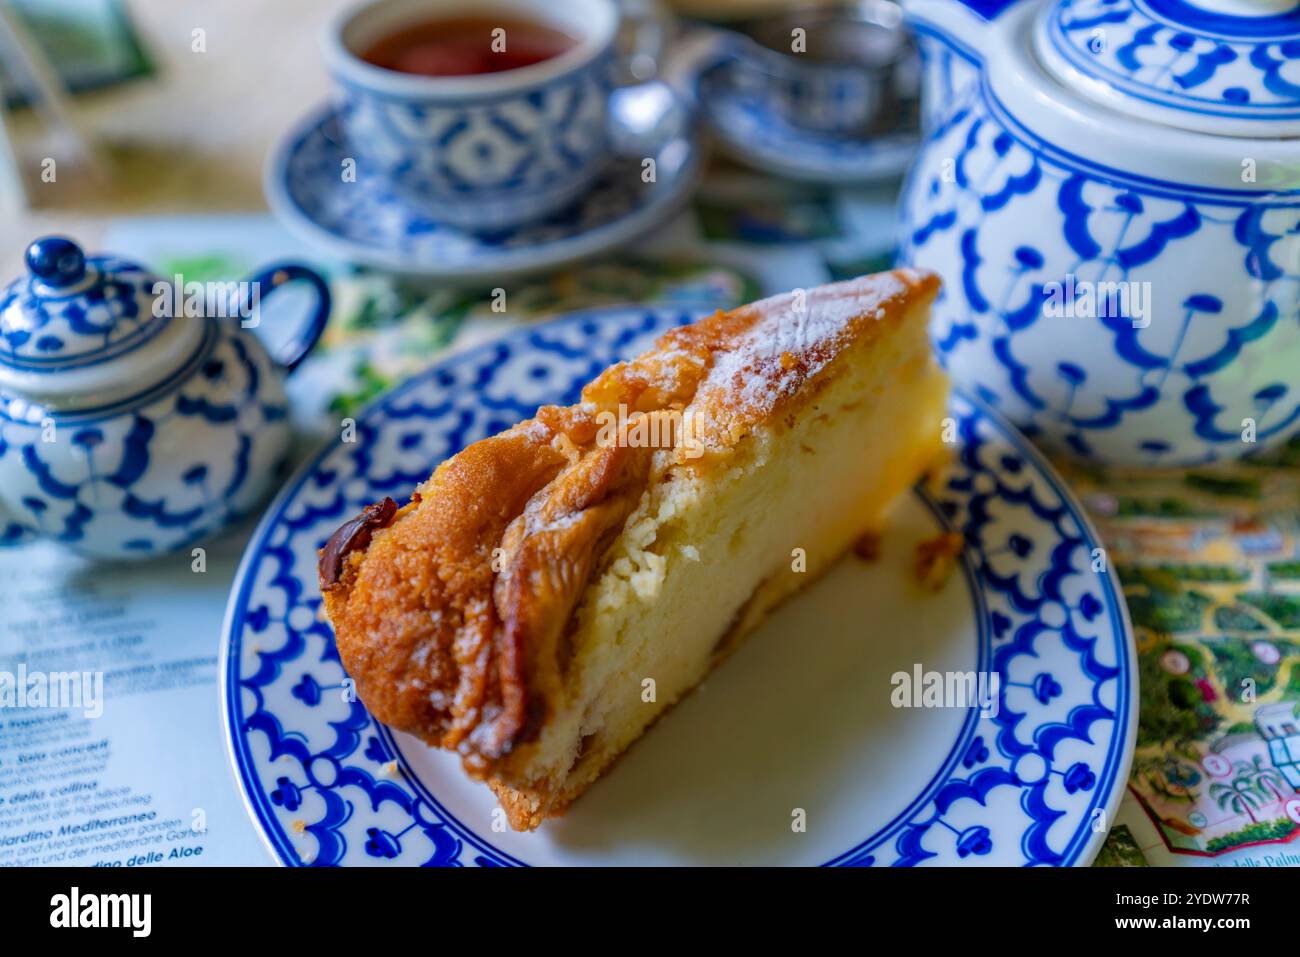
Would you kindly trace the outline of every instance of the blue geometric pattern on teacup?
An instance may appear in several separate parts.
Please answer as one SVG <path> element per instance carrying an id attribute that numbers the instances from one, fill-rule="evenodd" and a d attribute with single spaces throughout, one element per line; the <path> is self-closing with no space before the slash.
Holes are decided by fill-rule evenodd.
<path id="1" fill-rule="evenodd" d="M 687 144 L 691 149 L 677 167 L 667 156 L 657 156 L 657 182 L 644 183 L 640 158 L 615 159 L 575 204 L 532 223 L 481 234 L 452 226 L 408 205 L 382 178 L 358 173 L 357 182 L 345 183 L 338 176 L 339 165 L 346 152 L 335 115 L 327 111 L 306 125 L 300 137 L 286 149 L 285 169 L 279 183 L 299 215 L 334 238 L 370 252 L 386 253 L 394 269 L 436 268 L 453 274 L 460 267 L 486 267 L 511 260 L 512 268 L 525 268 L 531 253 L 546 255 L 563 243 L 596 239 L 597 230 L 621 231 L 631 221 L 670 201 L 685 185 L 699 158 L 695 142 Z"/>
<path id="2" fill-rule="evenodd" d="M 86 257 L 84 278 L 67 288 L 51 288 L 32 275 L 21 276 L 0 292 L 0 363 L 35 370 L 91 365 L 108 360 L 147 341 L 166 324 L 166 319 L 155 316 L 152 309 L 154 277 L 135 264 L 104 256 Z"/>
<path id="3" fill-rule="evenodd" d="M 1195 5 L 1191 0 L 1059 0 L 1049 13 L 1046 28 L 1048 41 L 1066 60 L 1086 75 L 1098 77 L 1134 97 L 1192 112 L 1264 121 L 1300 118 L 1300 3 L 1288 0 L 1290 9 L 1262 16 L 1239 15 Z M 1241 13 L 1250 13 L 1252 4 L 1241 3 Z"/>
<path id="4" fill-rule="evenodd" d="M 147 555 L 176 549 L 202 537 L 252 509 L 273 480 L 289 441 L 286 401 L 276 369 L 258 342 L 236 326 L 206 319 L 205 339 L 184 367 L 147 391 L 90 412 L 62 414 L 17 398 L 0 395 L 0 498 L 7 512 L 8 525 L 0 529 L 0 543 L 13 543 L 35 532 L 85 554 L 109 558 Z"/>
<path id="5" fill-rule="evenodd" d="M 393 189 L 426 214 L 455 225 L 491 229 L 535 219 L 574 201 L 588 187 L 608 157 L 608 103 L 615 75 L 613 58 L 604 55 L 583 70 L 563 76 L 540 88 L 445 104 L 398 99 L 342 83 L 336 96 L 337 111 L 346 135 L 349 154 L 356 158 L 358 177 L 378 175 L 388 180 Z"/>
<path id="6" fill-rule="evenodd" d="M 400 386 L 358 416 L 356 442 L 332 445 L 300 473 L 256 531 L 232 592 L 223 689 L 230 744 L 249 807 L 280 860 L 291 865 L 383 864 L 481 866 L 521 863 L 455 817 L 409 766 L 396 739 L 345 688 L 331 627 L 321 616 L 316 553 L 340 522 L 386 494 L 402 501 L 440 459 L 531 414 L 540 403 L 570 403 L 595 372 L 646 347 L 659 334 L 701 314 L 669 306 L 590 309 L 464 352 Z M 961 450 L 929 502 L 947 527 L 962 533 L 968 545 L 964 567 L 979 611 L 979 666 L 1000 676 L 1000 705 L 985 718 L 972 711 L 932 780 L 906 813 L 875 835 L 846 833 L 837 864 L 1072 864 L 1099 842 L 1098 813 L 1118 804 L 1135 678 L 1120 594 L 1110 573 L 1093 571 L 1095 540 L 1028 444 L 975 403 L 955 396 L 951 406 Z"/>
<path id="7" fill-rule="evenodd" d="M 934 311 L 933 336 L 940 358 L 956 380 L 996 405 L 1026 431 L 1085 458 L 1153 466 L 1193 464 L 1234 457 L 1284 439 L 1300 428 L 1300 247 L 1300 194 L 1203 190 L 1192 185 L 1144 179 L 1091 164 L 1058 145 L 1033 139 L 1006 117 L 985 85 L 968 84 L 941 125 L 932 130 L 904 193 L 900 241 L 902 261 L 934 269 L 947 280 Z M 1085 294 L 1078 304 L 1062 302 L 1062 290 Z"/>

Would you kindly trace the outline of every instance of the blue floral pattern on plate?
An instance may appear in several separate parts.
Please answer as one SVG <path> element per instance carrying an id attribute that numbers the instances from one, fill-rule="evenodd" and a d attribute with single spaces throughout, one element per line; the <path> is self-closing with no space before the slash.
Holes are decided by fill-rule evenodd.
<path id="1" fill-rule="evenodd" d="M 698 176 L 702 150 L 693 134 L 670 140 L 655 156 L 654 182 L 645 182 L 642 159 L 616 159 L 573 205 L 534 224 L 475 234 L 440 222 L 402 200 L 380 176 L 368 176 L 359 168 L 353 181 L 342 175 L 348 151 L 336 114 L 329 108 L 316 112 L 288 138 L 267 167 L 266 192 L 273 211 L 302 238 L 347 260 L 404 273 L 451 279 L 501 279 L 513 274 L 551 268 L 611 249 L 633 239 L 664 220 L 685 202 Z"/>
<path id="2" fill-rule="evenodd" d="M 585 382 L 611 362 L 639 352 L 664 330 L 697 318 L 703 311 L 674 306 L 628 306 L 586 310 L 462 353 L 407 382 L 358 415 L 356 442 L 332 444 L 305 465 L 269 509 L 244 556 L 228 607 L 221 671 L 226 729 L 236 774 L 255 822 L 279 860 L 289 865 L 394 864 L 494 866 L 525 863 L 466 826 L 439 801 L 437 781 L 420 780 L 387 729 L 375 723 L 361 703 L 340 692 L 346 680 L 328 623 L 322 620 L 315 570 L 317 550 L 340 522 L 386 494 L 403 500 L 438 460 L 529 415 L 542 402 L 572 402 Z M 955 740 L 934 743 L 944 764 L 906 809 L 875 834 L 844 833 L 843 852 L 827 863 L 847 865 L 968 864 L 986 862 L 1057 865 L 1087 863 L 1099 846 L 1122 793 L 1135 732 L 1135 654 L 1120 591 L 1111 572 L 1093 570 L 1098 543 L 1081 512 L 1036 450 L 978 400 L 956 395 L 950 411 L 958 436 L 957 455 L 940 480 L 921 493 L 937 517 L 967 540 L 964 562 L 979 630 L 981 666 L 994 669 L 1003 683 L 997 714 L 970 710 Z"/>

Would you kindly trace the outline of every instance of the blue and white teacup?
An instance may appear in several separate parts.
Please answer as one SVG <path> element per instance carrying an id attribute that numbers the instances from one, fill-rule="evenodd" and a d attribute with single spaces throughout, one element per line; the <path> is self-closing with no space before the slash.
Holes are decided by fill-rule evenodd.
<path id="1" fill-rule="evenodd" d="M 900 99 L 910 98 L 916 75 L 915 52 L 903 28 L 901 8 L 888 0 L 863 0 L 793 11 L 740 24 L 726 33 L 724 75 L 731 92 L 755 102 L 783 122 L 813 134 L 861 138 L 893 127 Z"/>
<path id="2" fill-rule="evenodd" d="M 479 231 L 503 230 L 544 217 L 574 202 L 596 179 L 609 157 L 609 101 L 616 81 L 619 10 L 613 0 L 373 0 L 345 9 L 331 24 L 325 42 L 326 62 L 335 84 L 335 101 L 359 177 L 380 175 L 402 200 L 441 223 Z M 424 76 L 393 71 L 368 63 L 362 56 L 372 45 L 406 26 L 442 17 L 488 18 L 499 14 L 504 22 L 524 19 L 560 30 L 577 41 L 572 47 L 550 59 L 508 71 L 461 76 Z"/>

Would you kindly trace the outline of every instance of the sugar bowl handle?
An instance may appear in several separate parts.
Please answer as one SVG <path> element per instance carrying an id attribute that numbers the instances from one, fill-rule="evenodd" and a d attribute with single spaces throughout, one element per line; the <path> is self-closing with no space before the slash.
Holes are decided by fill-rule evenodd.
<path id="1" fill-rule="evenodd" d="M 255 314 L 259 305 L 278 290 L 296 282 L 305 283 L 311 287 L 315 297 L 314 307 L 299 330 L 284 344 L 274 351 L 272 359 L 286 374 L 292 373 L 306 357 L 320 339 L 330 315 L 332 301 L 327 281 L 313 269 L 297 263 L 280 263 L 265 268 L 240 285 L 244 295 L 240 315 Z"/>

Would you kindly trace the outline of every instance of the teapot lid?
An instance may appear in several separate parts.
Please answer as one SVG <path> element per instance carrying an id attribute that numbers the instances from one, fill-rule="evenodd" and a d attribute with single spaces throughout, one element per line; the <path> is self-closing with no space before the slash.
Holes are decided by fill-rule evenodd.
<path id="1" fill-rule="evenodd" d="M 1068 87 L 1122 112 L 1190 130 L 1233 136 L 1280 137 L 1300 135 L 1300 0 L 1055 0 L 1044 8 L 1035 28 L 1035 45 L 1041 61 Z"/>
<path id="2" fill-rule="evenodd" d="M 202 335 L 201 324 L 171 321 L 176 309 L 159 280 L 138 264 L 114 256 L 88 255 L 71 239 L 51 235 L 34 241 L 25 252 L 26 273 L 0 289 L 0 387 L 6 395 L 42 399 L 60 404 L 77 396 L 103 397 L 139 388 L 175 370 Z"/>

